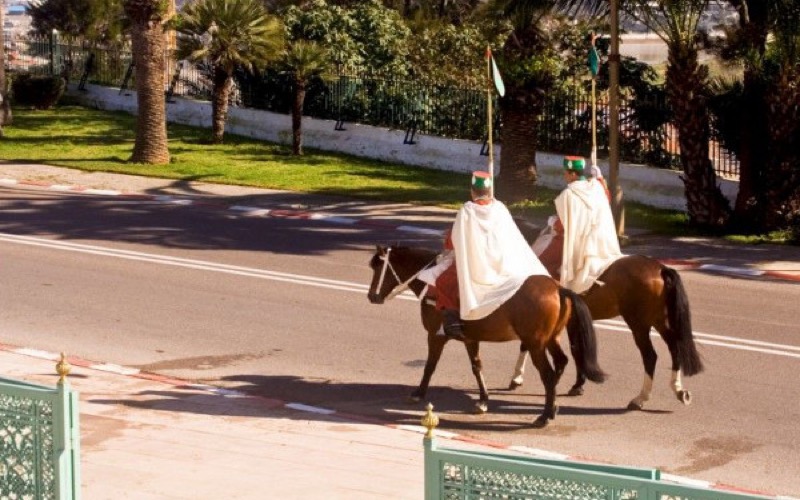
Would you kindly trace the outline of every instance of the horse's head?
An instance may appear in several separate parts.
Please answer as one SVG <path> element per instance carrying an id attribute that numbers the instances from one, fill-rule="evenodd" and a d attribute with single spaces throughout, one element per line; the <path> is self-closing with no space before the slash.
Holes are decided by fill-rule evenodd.
<path id="1" fill-rule="evenodd" d="M 368 295 L 370 302 L 376 304 L 381 304 L 408 289 L 418 287 L 417 293 L 421 290 L 422 286 L 421 282 L 415 282 L 416 277 L 422 269 L 434 263 L 437 253 L 421 248 L 411 248 L 406 246 L 394 245 L 386 247 L 378 245 L 369 265 L 373 271 L 373 276 Z"/>
<path id="2" fill-rule="evenodd" d="M 376 245 L 376 250 L 370 261 L 370 267 L 373 271 L 373 275 L 368 294 L 369 301 L 374 304 L 382 304 L 390 293 L 400 282 L 391 261 L 392 257 L 392 251 L 394 247 L 390 246 L 386 247 L 380 245 Z"/>

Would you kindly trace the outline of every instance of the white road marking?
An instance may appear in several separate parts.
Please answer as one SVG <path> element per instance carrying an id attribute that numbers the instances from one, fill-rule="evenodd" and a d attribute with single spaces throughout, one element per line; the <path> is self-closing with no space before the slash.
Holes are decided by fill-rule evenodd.
<path id="1" fill-rule="evenodd" d="M 182 258 L 68 242 L 4 233 L 0 233 L 0 241 L 104 256 L 206 271 L 218 272 L 249 277 L 357 293 L 365 293 L 369 289 L 368 285 L 338 280 L 231 265 L 199 260 Z M 800 359 L 800 346 L 787 345 L 698 332 L 694 332 L 696 342 L 702 344 Z M 598 328 L 615 331 L 630 332 L 623 320 L 599 320 L 595 323 Z M 407 291 L 397 297 L 404 300 L 418 300 L 411 292 Z M 656 332 L 651 332 L 652 336 L 658 336 Z"/>

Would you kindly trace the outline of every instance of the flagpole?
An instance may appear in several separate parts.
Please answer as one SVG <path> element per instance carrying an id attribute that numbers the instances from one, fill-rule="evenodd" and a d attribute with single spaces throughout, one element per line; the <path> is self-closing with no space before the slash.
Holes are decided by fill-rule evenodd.
<path id="1" fill-rule="evenodd" d="M 592 125 L 592 139 L 591 162 L 594 171 L 597 167 L 597 133 L 596 104 L 596 83 L 597 77 L 596 70 L 592 67 L 592 63 L 590 62 L 591 85 Z M 595 46 L 596 40 L 596 35 L 593 31 L 590 36 L 590 54 L 596 54 L 596 50 Z"/>
<path id="2" fill-rule="evenodd" d="M 592 142 L 591 161 L 593 169 L 597 167 L 597 134 L 596 127 L 597 129 L 596 110 L 596 78 L 593 74 L 591 84 L 592 126 Z"/>
<path id="3" fill-rule="evenodd" d="M 491 89 L 492 83 L 491 50 L 487 44 L 486 58 L 487 66 L 487 119 L 488 141 L 488 171 L 490 175 L 492 188 L 492 190 L 494 185 L 493 150 L 493 129 L 492 124 L 493 120 L 492 97 L 492 93 Z"/>

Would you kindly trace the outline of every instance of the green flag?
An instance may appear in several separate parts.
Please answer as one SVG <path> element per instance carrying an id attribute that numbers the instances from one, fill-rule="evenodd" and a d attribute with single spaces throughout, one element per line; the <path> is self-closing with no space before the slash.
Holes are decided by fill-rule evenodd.
<path id="1" fill-rule="evenodd" d="M 595 33 L 591 33 L 590 38 L 590 47 L 588 55 L 588 66 L 593 77 L 597 76 L 599 69 L 599 56 L 595 44 L 596 37 L 597 37 Z"/>
<path id="2" fill-rule="evenodd" d="M 593 44 L 590 48 L 588 58 L 588 65 L 591 73 L 593 77 L 597 76 L 599 69 L 599 56 L 596 49 Z"/>
<path id="3" fill-rule="evenodd" d="M 491 52 L 491 49 L 487 47 L 487 56 L 490 62 L 491 68 L 491 77 L 495 87 L 498 93 L 501 97 L 505 95 L 505 86 L 498 68 Z"/>

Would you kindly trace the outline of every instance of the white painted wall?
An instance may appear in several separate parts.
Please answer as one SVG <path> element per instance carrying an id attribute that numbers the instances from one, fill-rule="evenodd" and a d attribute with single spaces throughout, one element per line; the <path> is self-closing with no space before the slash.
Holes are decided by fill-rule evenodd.
<path id="1" fill-rule="evenodd" d="M 345 122 L 343 131 L 335 131 L 335 121 L 303 117 L 304 146 L 422 167 L 467 173 L 485 167 L 488 160 L 486 156 L 480 156 L 481 142 L 416 135 L 414 145 L 404 144 L 405 130 L 393 130 Z M 636 201 L 652 207 L 686 210 L 683 184 L 678 172 L 621 162 L 619 169 L 620 183 L 625 201 Z M 225 132 L 282 144 L 291 144 L 291 117 L 266 111 L 231 107 Z M 79 91 L 72 85 L 68 93 L 86 106 L 108 110 L 122 110 L 136 115 L 137 107 L 135 90 L 120 94 L 118 88 L 87 85 L 87 91 Z M 171 122 L 207 128 L 211 128 L 211 103 L 176 97 L 172 103 L 167 103 L 167 120 Z M 561 172 L 562 156 L 538 151 L 537 162 L 541 185 L 557 189 L 563 188 L 563 180 Z M 720 179 L 722 192 L 733 202 L 738 188 L 738 182 Z M 608 177 L 608 163 L 600 159 L 599 166 Z M 495 157 L 499 158 L 501 148 L 498 144 L 495 148 Z M 496 175 L 501 174 L 496 166 Z"/>

